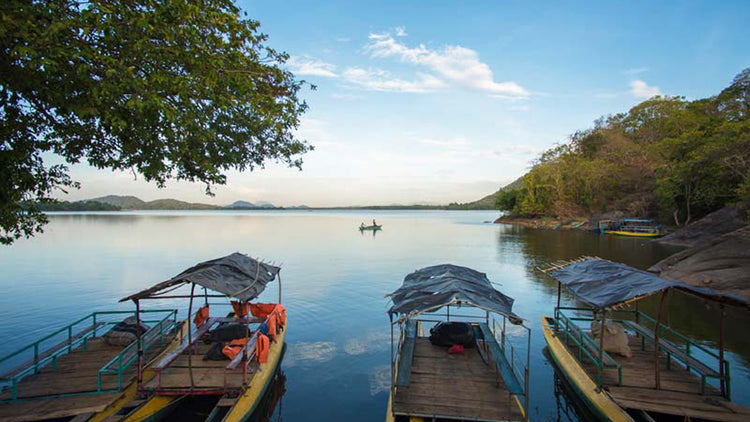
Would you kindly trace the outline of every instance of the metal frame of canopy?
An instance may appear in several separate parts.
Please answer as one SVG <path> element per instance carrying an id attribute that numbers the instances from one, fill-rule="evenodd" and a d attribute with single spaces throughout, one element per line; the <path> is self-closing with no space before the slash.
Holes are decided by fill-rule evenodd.
<path id="1" fill-rule="evenodd" d="M 159 283 L 138 293 L 122 298 L 120 302 L 131 300 L 135 303 L 136 311 L 136 320 L 140 322 L 140 300 L 165 299 L 180 299 L 189 298 L 188 315 L 186 319 L 187 330 L 187 347 L 191 349 L 198 338 L 192 339 L 192 312 L 196 283 L 204 288 L 204 295 L 205 305 L 209 305 L 208 298 L 231 298 L 238 297 L 241 306 L 245 306 L 249 301 L 258 297 L 268 283 L 276 279 L 278 280 L 279 299 L 277 303 L 281 304 L 282 294 L 280 267 L 273 264 L 263 262 L 239 253 L 235 253 L 224 257 L 201 263 L 166 281 Z M 200 265 L 214 263 L 226 259 L 240 259 L 242 264 L 255 264 L 255 276 L 251 279 L 247 279 L 248 283 L 239 290 L 231 292 L 226 285 L 220 287 L 223 291 L 217 290 L 217 286 L 210 283 L 206 283 L 198 276 L 191 280 L 191 270 L 201 271 Z M 138 363 L 137 386 L 138 391 L 143 391 L 143 352 L 140 339 L 142 334 L 140 324 L 137 324 L 136 334 L 137 340 L 137 359 Z M 242 382 L 244 386 L 247 382 L 248 350 L 252 342 L 248 341 L 242 349 L 241 353 L 242 373 Z M 271 277 L 263 283 L 259 290 L 251 295 L 246 295 L 251 288 L 255 287 L 261 274 L 261 268 L 268 273 L 264 277 Z M 188 284 L 192 285 L 190 295 L 167 295 L 171 292 Z M 239 322 L 246 323 L 246 338 L 249 337 L 249 324 L 255 322 L 263 322 L 248 316 L 244 318 L 233 318 Z M 194 387 L 192 360 L 192 351 L 188 356 L 188 368 L 190 376 L 191 392 Z M 227 368 L 235 369 L 238 362 L 235 357 Z M 224 318 L 209 318 L 208 325 L 211 321 L 215 322 Z M 209 289 L 224 294 L 207 294 Z M 165 366 L 170 365 L 168 361 Z"/>
<path id="2" fill-rule="evenodd" d="M 719 352 L 717 356 L 689 339 L 675 332 L 667 326 L 663 327 L 686 342 L 689 351 L 691 345 L 717 358 L 719 363 L 720 389 L 722 397 L 730 399 L 729 370 L 729 363 L 724 358 L 724 335 L 725 303 L 750 308 L 750 304 L 740 298 L 730 295 L 723 295 L 706 289 L 698 288 L 680 282 L 676 282 L 659 279 L 656 275 L 648 274 L 653 278 L 665 282 L 662 286 L 649 291 L 643 291 L 602 306 L 594 303 L 571 288 L 567 288 L 574 297 L 586 303 L 594 314 L 594 321 L 599 314 L 601 316 L 600 333 L 600 340 L 598 350 L 598 362 L 595 363 L 599 370 L 598 387 L 602 388 L 603 354 L 603 333 L 608 312 L 630 312 L 635 314 L 635 320 L 637 325 L 641 316 L 653 321 L 654 363 L 655 389 L 659 390 L 661 385 L 660 380 L 659 353 L 661 349 L 660 338 L 664 308 L 669 291 L 673 289 L 705 299 L 719 303 Z M 561 308 L 561 288 L 564 283 L 550 273 L 583 262 L 595 260 L 620 266 L 631 270 L 635 273 L 642 271 L 634 268 L 597 257 L 584 256 L 576 259 L 565 261 L 559 261 L 537 269 L 557 282 L 558 286 L 555 313 L 555 331 L 558 331 L 558 323 L 562 309 L 575 310 L 581 310 L 581 308 Z M 638 310 L 638 302 L 647 297 L 653 296 L 661 292 L 656 319 L 654 320 Z M 623 310 L 622 308 L 632 303 L 635 305 L 635 310 Z"/>
<path id="3" fill-rule="evenodd" d="M 445 316 L 449 323 L 451 319 L 450 306 L 462 307 L 466 306 L 479 309 L 485 312 L 485 316 L 462 314 L 453 314 L 453 318 L 470 318 L 476 320 L 484 319 L 489 328 L 490 314 L 496 314 L 503 317 L 500 345 L 502 354 L 506 354 L 506 342 L 510 347 L 510 360 L 512 375 L 517 377 L 515 366 L 515 350 L 512 343 L 506 341 L 506 321 L 510 321 L 514 325 L 518 326 L 526 330 L 526 363 L 522 362 L 523 372 L 523 395 L 524 399 L 523 410 L 525 420 L 529 419 L 528 413 L 529 407 L 529 374 L 531 347 L 531 329 L 524 324 L 525 320 L 511 312 L 506 313 L 473 303 L 469 300 L 461 299 L 454 295 L 451 300 L 431 306 L 402 313 L 392 309 L 388 311 L 390 322 L 391 357 L 390 361 L 391 371 L 391 380 L 390 391 L 391 397 L 395 397 L 396 373 L 396 355 L 394 351 L 394 326 L 398 323 L 400 334 L 398 348 L 404 342 L 406 321 L 413 319 L 430 322 L 438 322 L 442 320 L 418 318 L 427 313 L 431 316 L 440 317 Z M 493 316 L 490 332 L 495 336 L 497 322 Z M 443 308 L 447 308 L 445 314 L 433 313 Z M 436 418 L 441 418 L 441 415 L 431 415 Z M 399 314 L 398 318 L 394 320 L 394 314 Z M 392 298 L 393 292 L 387 296 Z M 489 287 L 502 294 L 491 286 Z M 496 337 L 491 340 L 497 341 Z M 486 274 L 482 274 L 486 278 Z"/>

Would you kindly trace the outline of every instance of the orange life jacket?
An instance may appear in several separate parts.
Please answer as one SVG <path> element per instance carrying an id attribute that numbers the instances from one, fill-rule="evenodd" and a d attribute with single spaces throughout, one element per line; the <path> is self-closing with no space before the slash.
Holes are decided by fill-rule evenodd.
<path id="1" fill-rule="evenodd" d="M 245 303 L 243 307 L 243 304 L 239 301 L 230 301 L 231 305 L 234 311 L 235 316 L 238 318 L 242 318 L 246 316 L 248 311 L 249 304 Z"/>
<path id="2" fill-rule="evenodd" d="M 256 303 L 252 304 L 249 304 L 250 310 L 253 316 L 261 318 L 267 317 L 269 314 L 273 313 L 275 308 L 276 308 L 277 304 L 269 303 Z"/>
<path id="3" fill-rule="evenodd" d="M 202 327 L 209 317 L 209 307 L 210 306 L 206 305 L 197 310 L 193 321 L 196 327 L 198 328 Z"/>
<path id="4" fill-rule="evenodd" d="M 277 304 L 275 308 L 275 312 L 279 315 L 279 318 L 280 326 L 283 327 L 286 325 L 286 313 L 285 308 L 282 304 Z"/>
<path id="5" fill-rule="evenodd" d="M 278 326 L 278 317 L 276 313 L 272 313 L 267 317 L 268 332 L 273 342 L 276 342 L 276 337 Z"/>
<path id="6" fill-rule="evenodd" d="M 256 342 L 256 357 L 259 363 L 262 364 L 267 363 L 270 349 L 270 342 L 268 337 L 259 332 L 258 331 Z"/>
<path id="7" fill-rule="evenodd" d="M 247 343 L 247 338 L 243 338 L 237 339 L 231 341 L 226 344 L 222 350 L 222 353 L 226 356 L 231 360 L 235 358 L 240 351 L 241 351 L 243 346 Z"/>

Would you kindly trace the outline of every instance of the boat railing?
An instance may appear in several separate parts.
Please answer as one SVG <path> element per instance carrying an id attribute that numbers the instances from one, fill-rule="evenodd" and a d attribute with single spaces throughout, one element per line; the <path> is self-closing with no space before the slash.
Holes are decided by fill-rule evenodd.
<path id="1" fill-rule="evenodd" d="M 559 332 L 561 329 L 565 336 L 565 342 L 568 343 L 572 340 L 578 349 L 578 360 L 583 363 L 584 354 L 597 369 L 598 383 L 600 387 L 603 383 L 604 369 L 616 369 L 618 372 L 618 385 L 622 384 L 622 369 L 620 364 L 609 355 L 606 351 L 602 350 L 592 336 L 588 335 L 583 328 L 578 325 L 575 321 L 586 321 L 590 322 L 595 320 L 594 310 L 587 308 L 565 307 L 557 307 L 555 310 L 555 330 Z M 585 316 L 568 316 L 562 311 L 572 311 L 585 314 Z M 598 351 L 599 356 L 594 356 L 590 350 Z"/>
<path id="2" fill-rule="evenodd" d="M 102 387 L 102 378 L 106 375 L 117 375 L 117 387 L 116 391 L 121 391 L 123 374 L 137 359 L 137 342 L 133 342 L 127 346 L 107 363 L 99 369 L 97 377 L 97 392 L 106 392 Z M 141 347 L 144 355 L 150 347 L 158 342 L 162 347 L 165 336 L 175 331 L 177 327 L 177 310 L 167 311 L 167 315 L 157 322 L 144 333 L 141 337 Z"/>
<path id="3" fill-rule="evenodd" d="M 84 351 L 88 350 L 88 342 L 98 334 L 108 331 L 105 327 L 117 325 L 122 319 L 122 315 L 135 315 L 135 311 L 97 311 L 83 317 L 7 355 L 0 358 L 0 368 L 6 367 L 0 378 L 0 389 L 11 388 L 11 401 L 18 401 L 18 383 L 27 376 L 38 373 L 44 367 L 51 365 L 52 371 L 57 371 L 57 360 L 62 356 L 80 348 Z M 146 310 L 140 312 L 149 314 L 177 312 L 173 310 Z M 144 323 L 158 323 L 158 320 L 143 320 Z M 100 392 L 92 386 L 92 393 Z M 0 403 L 9 402 L 5 400 Z"/>
<path id="4" fill-rule="evenodd" d="M 730 364 L 726 359 L 722 360 L 717 352 L 680 333 L 667 325 L 659 323 L 660 342 L 666 342 L 678 349 L 690 358 L 694 359 L 718 373 L 723 373 L 728 398 L 730 395 Z M 635 322 L 637 324 L 647 323 L 647 328 L 654 330 L 657 325 L 657 320 L 640 310 L 630 309 L 608 310 L 609 320 L 621 323 L 625 321 Z M 574 321 L 593 321 L 594 310 L 589 308 L 575 307 L 558 307 L 556 311 L 556 322 L 566 321 L 575 326 Z M 579 316 L 567 316 L 562 311 L 574 311 Z M 698 372 L 695 368 L 685 361 L 687 370 Z M 646 340 L 644 336 L 637 333 L 641 337 L 642 345 Z M 598 369 L 598 364 L 594 358 L 594 363 Z M 591 359 L 590 353 L 585 354 Z M 587 316 L 580 316 L 582 314 Z"/>

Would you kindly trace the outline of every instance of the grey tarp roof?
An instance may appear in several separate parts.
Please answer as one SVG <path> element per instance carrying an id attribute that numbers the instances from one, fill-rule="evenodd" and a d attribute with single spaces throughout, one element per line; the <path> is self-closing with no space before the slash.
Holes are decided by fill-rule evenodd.
<path id="1" fill-rule="evenodd" d="M 522 320 L 511 311 L 514 300 L 494 288 L 485 274 L 469 268 L 450 264 L 443 264 L 423 268 L 407 275 L 404 280 L 402 286 L 387 296 L 391 298 L 393 304 L 387 313 L 392 314 L 408 314 L 412 315 L 436 310 L 446 305 L 459 301 L 463 304 L 470 305 L 507 316 L 518 321 Z"/>
<path id="2" fill-rule="evenodd" d="M 267 284 L 274 280 L 281 268 L 266 263 L 260 262 L 241 253 L 234 253 L 224 257 L 203 262 L 196 265 L 184 271 L 173 278 L 157 284 L 148 289 L 122 299 L 121 301 L 151 297 L 158 297 L 159 293 L 178 285 L 189 283 L 194 283 L 225 295 L 242 300 L 251 300 L 263 292 Z"/>
<path id="3" fill-rule="evenodd" d="M 578 298 L 592 307 L 600 309 L 616 306 L 638 298 L 645 297 L 668 289 L 673 288 L 706 298 L 739 306 L 750 307 L 750 303 L 744 299 L 734 295 L 723 294 L 708 288 L 700 288 L 678 281 L 665 280 L 651 273 L 622 264 L 594 257 L 580 260 L 558 267 L 553 267 L 543 271 L 564 285 Z"/>

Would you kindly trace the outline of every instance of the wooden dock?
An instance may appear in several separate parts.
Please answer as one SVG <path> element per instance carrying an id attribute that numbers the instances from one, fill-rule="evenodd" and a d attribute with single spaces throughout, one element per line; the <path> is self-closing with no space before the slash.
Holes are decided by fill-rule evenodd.
<path id="1" fill-rule="evenodd" d="M 494 368 L 494 362 L 485 363 L 477 348 L 465 349 L 464 354 L 449 355 L 446 348 L 432 345 L 427 337 L 417 337 L 414 348 L 409 385 L 396 387 L 393 403 L 393 414 L 398 415 L 407 415 L 448 419 L 486 421 L 522 421 L 523 417 L 514 397 L 510 395 L 503 381 Z"/>
<path id="2" fill-rule="evenodd" d="M 629 335 L 629 344 L 633 357 L 627 358 L 614 354 L 610 354 L 622 366 L 622 385 L 617 386 L 618 378 L 616 370 L 604 370 L 603 386 L 618 405 L 626 409 L 635 409 L 696 419 L 733 422 L 744 422 L 750 420 L 750 409 L 735 404 L 724 399 L 716 388 L 707 384 L 705 394 L 701 394 L 701 381 L 699 377 L 687 370 L 684 366 L 672 359 L 668 369 L 666 355 L 662 352 L 659 359 L 660 375 L 660 389 L 655 389 L 655 368 L 653 344 L 646 342 L 645 349 L 641 348 L 641 338 Z M 592 380 L 597 380 L 598 374 L 597 369 L 591 361 L 585 358 L 582 365 Z M 577 347 L 572 343 L 567 346 L 576 357 L 578 353 Z"/>
<path id="3" fill-rule="evenodd" d="M 7 422 L 15 422 L 57 418 L 100 412 L 123 394 L 119 392 L 112 393 L 86 394 L 97 391 L 97 377 L 99 369 L 124 349 L 124 346 L 110 346 L 100 336 L 88 340 L 86 350 L 81 345 L 58 359 L 56 371 L 50 364 L 40 369 L 38 373 L 23 378 L 18 385 L 18 401 L 0 405 L 0 420 Z M 102 378 L 102 391 L 117 389 L 117 376 L 112 374 L 104 374 Z M 122 382 L 123 388 L 133 381 L 136 375 L 137 365 L 133 364 L 123 373 Z M 155 346 L 149 349 L 145 355 L 146 360 L 153 358 L 164 349 Z M 0 395 L 0 400 L 8 400 L 12 397 L 9 391 L 3 391 Z M 166 346 L 172 336 L 164 338 L 162 344 Z"/>

